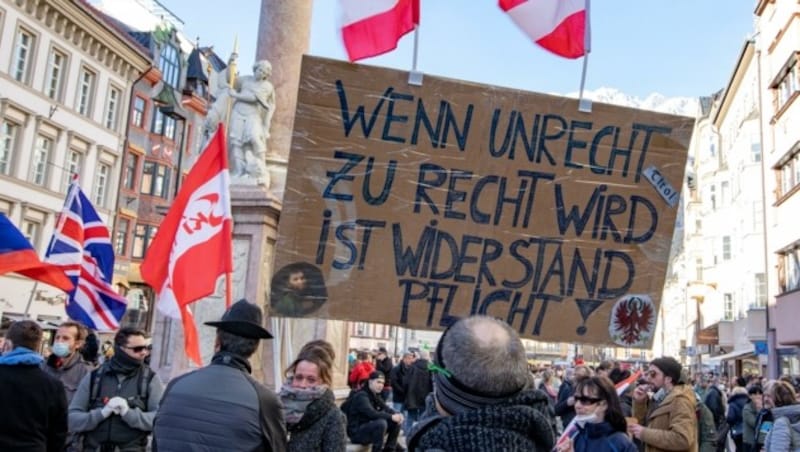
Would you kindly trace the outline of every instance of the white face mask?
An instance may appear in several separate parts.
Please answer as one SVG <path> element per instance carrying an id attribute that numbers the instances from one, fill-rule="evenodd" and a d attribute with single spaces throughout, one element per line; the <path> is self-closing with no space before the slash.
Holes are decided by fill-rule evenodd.
<path id="1" fill-rule="evenodd" d="M 587 423 L 595 423 L 599 422 L 598 418 L 595 413 L 590 413 L 588 414 L 580 415 L 576 415 L 574 419 L 576 423 L 582 427 Z"/>
<path id="2" fill-rule="evenodd" d="M 70 354 L 69 344 L 62 342 L 55 342 L 52 347 L 52 351 L 56 356 L 64 358 Z"/>

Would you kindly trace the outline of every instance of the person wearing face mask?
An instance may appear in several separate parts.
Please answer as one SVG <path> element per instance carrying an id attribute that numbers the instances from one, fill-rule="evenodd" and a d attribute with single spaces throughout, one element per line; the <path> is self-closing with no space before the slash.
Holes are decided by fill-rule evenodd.
<path id="1" fill-rule="evenodd" d="M 83 346 L 86 338 L 87 332 L 86 328 L 79 323 L 71 320 L 60 324 L 56 332 L 55 341 L 52 347 L 52 352 L 43 369 L 49 374 L 60 380 L 64 385 L 68 402 L 71 402 L 80 382 L 91 370 L 91 366 L 83 360 L 80 350 Z"/>
<path id="2" fill-rule="evenodd" d="M 289 437 L 287 450 L 291 452 L 339 452 L 345 450 L 347 442 L 346 435 L 346 418 L 343 412 L 337 407 L 331 387 L 333 382 L 332 374 L 335 351 L 330 343 L 319 339 L 306 344 L 300 351 L 296 359 L 286 370 L 287 378 L 279 393 Z"/>
<path id="3" fill-rule="evenodd" d="M 367 383 L 360 389 L 352 392 L 341 409 L 347 414 L 347 433 L 351 441 L 355 444 L 372 444 L 372 452 L 405 451 L 403 447 L 397 444 L 400 428 L 404 419 L 403 415 L 389 408 L 380 396 L 386 379 L 381 371 L 373 371 L 369 376 Z"/>
<path id="4" fill-rule="evenodd" d="M 117 332 L 114 339 L 114 355 L 100 367 L 86 375 L 81 381 L 69 407 L 69 428 L 71 432 L 82 434 L 85 451 L 97 451 L 142 452 L 146 450 L 148 437 L 153 428 L 153 423 L 163 391 L 163 386 L 159 378 L 143 361 L 149 352 L 145 332 L 134 328 L 124 327 Z"/>
<path id="5" fill-rule="evenodd" d="M 622 412 L 620 401 L 615 388 L 610 380 L 601 376 L 593 376 L 582 379 L 577 382 L 574 394 L 575 420 L 577 431 L 572 440 L 556 449 L 561 452 L 571 451 L 578 452 L 637 452 L 637 448 L 626 434 L 627 427 L 625 418 Z"/>

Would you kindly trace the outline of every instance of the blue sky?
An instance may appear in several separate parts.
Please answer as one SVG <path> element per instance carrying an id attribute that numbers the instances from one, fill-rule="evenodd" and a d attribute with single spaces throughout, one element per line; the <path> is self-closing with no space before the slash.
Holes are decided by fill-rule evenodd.
<path id="1" fill-rule="evenodd" d="M 708 95 L 726 85 L 745 40 L 752 32 L 755 0 L 595 0 L 591 2 L 592 50 L 589 60 L 587 89 L 610 87 L 641 98 L 655 92 L 671 97 Z M 565 93 L 578 91 L 582 60 L 568 60 L 550 54 L 529 41 L 497 6 L 497 0 L 422 0 L 418 69 L 427 74 L 546 93 Z M 241 67 L 249 67 L 255 56 L 260 0 L 237 0 L 229 2 L 230 10 L 218 11 L 212 7 L 198 6 L 197 0 L 159 0 L 185 22 L 184 31 L 191 39 L 199 35 L 201 45 L 214 45 L 217 52 L 226 60 L 232 49 L 234 35 L 238 35 Z M 334 0 L 314 0 L 310 47 L 310 54 L 338 59 L 346 59 L 338 28 L 338 2 Z M 361 63 L 410 70 L 413 51 L 413 34 L 403 38 L 397 49 L 389 54 L 361 61 Z"/>

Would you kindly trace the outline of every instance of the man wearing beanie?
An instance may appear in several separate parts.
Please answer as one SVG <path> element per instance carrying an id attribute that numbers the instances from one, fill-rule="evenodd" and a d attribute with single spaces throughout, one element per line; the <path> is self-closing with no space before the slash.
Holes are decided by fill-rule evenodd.
<path id="1" fill-rule="evenodd" d="M 368 381 L 359 389 L 352 392 L 341 408 L 347 416 L 347 434 L 353 444 L 372 444 L 372 452 L 383 452 L 405 451 L 403 447 L 397 444 L 400 428 L 404 419 L 402 414 L 396 412 L 388 407 L 380 395 L 385 383 L 385 375 L 379 371 L 373 371 L 369 376 Z"/>
<path id="2" fill-rule="evenodd" d="M 532 388 L 533 380 L 528 368 L 524 347 L 517 333 L 506 323 L 488 316 L 473 316 L 458 320 L 441 337 L 435 355 L 433 404 L 435 413 L 426 413 L 411 433 L 408 443 L 410 450 L 441 450 L 471 452 L 495 450 L 512 451 L 551 451 L 555 442 L 555 434 L 548 418 L 546 396 Z"/>
<path id="3" fill-rule="evenodd" d="M 698 452 L 697 431 L 697 419 L 695 413 L 696 403 L 694 390 L 681 379 L 682 366 L 672 357 L 662 357 L 652 361 L 647 372 L 648 384 L 639 385 L 633 392 L 633 415 L 638 419 L 638 424 L 629 425 L 628 431 L 645 445 L 645 452 L 672 451 L 681 451 Z M 649 396 L 652 391 L 656 392 Z"/>

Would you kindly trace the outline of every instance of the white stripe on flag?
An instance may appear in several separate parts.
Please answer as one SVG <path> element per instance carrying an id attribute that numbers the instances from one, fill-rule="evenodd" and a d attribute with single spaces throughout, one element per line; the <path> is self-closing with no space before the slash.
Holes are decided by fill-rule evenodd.
<path id="1" fill-rule="evenodd" d="M 341 28 L 376 15 L 383 13 L 392 9 L 398 4 L 400 0 L 340 0 L 341 20 Z"/>
<path id="2" fill-rule="evenodd" d="M 529 0 L 507 11 L 507 12 L 514 22 L 534 41 L 536 41 L 551 33 L 568 17 L 585 9 L 586 4 L 585 0 Z"/>

